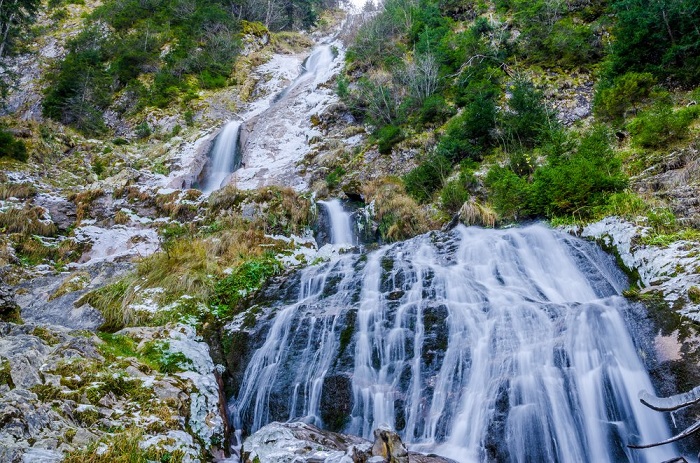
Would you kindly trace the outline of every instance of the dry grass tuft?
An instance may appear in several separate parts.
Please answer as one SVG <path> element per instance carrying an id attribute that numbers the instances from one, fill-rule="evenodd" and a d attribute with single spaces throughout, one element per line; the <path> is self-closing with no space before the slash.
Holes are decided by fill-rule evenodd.
<path id="1" fill-rule="evenodd" d="M 75 203 L 77 207 L 76 216 L 76 223 L 80 223 L 83 219 L 89 218 L 90 209 L 93 202 L 106 193 L 100 188 L 97 189 L 87 190 L 76 193 L 70 196 L 69 199 Z"/>
<path id="2" fill-rule="evenodd" d="M 4 183 L 4 182 L 0 184 L 0 200 L 6 200 L 10 198 L 25 199 L 31 198 L 37 194 L 36 188 L 32 185 L 28 183 Z"/>
<path id="3" fill-rule="evenodd" d="M 8 234 L 15 233 L 27 236 L 31 235 L 50 236 L 54 236 L 57 232 L 57 227 L 51 220 L 45 217 L 46 211 L 40 207 L 34 207 L 26 206 L 23 208 L 10 208 L 3 212 L 0 212 L 0 229 Z"/>
<path id="4" fill-rule="evenodd" d="M 492 228 L 494 227 L 498 216 L 495 211 L 488 206 L 480 203 L 473 198 L 471 198 L 461 206 L 459 213 L 459 220 L 467 226 L 476 225 Z"/>
<path id="5" fill-rule="evenodd" d="M 439 226 L 423 208 L 422 208 L 410 197 L 406 193 L 402 182 L 396 178 L 386 177 L 371 182 L 363 186 L 363 194 L 368 202 L 374 202 L 375 219 L 379 222 L 379 229 L 383 238 L 388 241 L 397 241 L 406 239 L 426 232 Z"/>

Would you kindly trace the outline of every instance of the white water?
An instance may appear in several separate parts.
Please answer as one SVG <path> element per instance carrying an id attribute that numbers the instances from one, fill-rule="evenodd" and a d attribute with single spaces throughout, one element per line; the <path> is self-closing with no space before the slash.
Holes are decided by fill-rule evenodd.
<path id="1" fill-rule="evenodd" d="M 201 189 L 203 193 L 208 194 L 222 187 L 224 182 L 234 171 L 239 161 L 238 150 L 238 139 L 242 123 L 238 121 L 231 121 L 226 124 L 217 137 L 211 152 L 206 178 L 203 181 Z"/>
<path id="2" fill-rule="evenodd" d="M 328 201 L 319 201 L 327 210 L 330 223 L 330 243 L 335 245 L 354 244 L 352 228 L 352 221 L 351 214 L 344 210 L 341 202 L 336 199 Z"/>
<path id="3" fill-rule="evenodd" d="M 244 166 L 236 171 L 232 178 L 240 189 L 253 189 L 273 184 L 290 187 L 299 190 L 305 190 L 308 186 L 297 164 L 311 151 L 310 141 L 322 137 L 321 131 L 311 123 L 312 116 L 318 117 L 329 105 L 338 100 L 333 89 L 323 84 L 327 82 L 340 70 L 343 57 L 341 49 L 336 55 L 331 44 L 323 44 L 315 48 L 302 64 L 300 73 L 293 82 L 275 97 L 269 107 L 246 122 L 242 138 L 243 162 Z M 337 41 L 336 47 L 343 46 Z"/>
<path id="4" fill-rule="evenodd" d="M 368 255 L 346 254 L 327 264 L 308 268 L 300 274 L 298 302 L 280 307 L 264 342 L 251 359 L 235 403 L 237 428 L 255 430 L 272 420 L 303 420 L 323 427 L 325 408 L 349 401 L 344 431 L 368 438 L 379 424 L 391 424 L 414 449 L 434 452 L 462 462 L 508 461 L 515 462 L 661 462 L 675 455 L 674 446 L 632 451 L 625 445 L 663 440 L 671 435 L 662 416 L 640 405 L 637 392 L 653 389 L 623 318 L 630 306 L 619 294 L 626 282 L 609 257 L 593 245 L 538 225 L 502 231 L 460 227 L 449 234 L 431 234 L 383 248 Z M 352 342 L 342 349 L 341 333 L 351 324 Z M 346 397 L 338 392 L 347 384 Z"/>

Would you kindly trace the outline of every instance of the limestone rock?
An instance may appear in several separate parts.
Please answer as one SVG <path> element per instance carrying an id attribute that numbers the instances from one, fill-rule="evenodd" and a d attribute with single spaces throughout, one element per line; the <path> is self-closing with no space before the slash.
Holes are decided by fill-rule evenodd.
<path id="1" fill-rule="evenodd" d="M 455 463 L 451 460 L 433 455 L 425 455 L 408 451 L 398 435 L 387 428 L 381 428 L 374 431 L 377 438 L 375 444 L 359 437 L 322 430 L 312 425 L 300 422 L 290 423 L 275 422 L 265 426 L 246 439 L 241 450 L 241 463 L 252 463 L 256 461 L 270 463 L 408 463 L 410 458 L 410 463 Z M 387 451 L 392 452 L 389 457 Z"/>
<path id="2" fill-rule="evenodd" d="M 0 321 L 20 322 L 20 308 L 15 299 L 15 294 L 11 287 L 10 287 L 0 280 Z"/>
<path id="3" fill-rule="evenodd" d="M 374 432 L 375 441 L 372 450 L 372 456 L 382 456 L 387 463 L 409 463 L 408 451 L 404 444 L 401 440 L 397 433 L 386 427 L 378 427 Z"/>

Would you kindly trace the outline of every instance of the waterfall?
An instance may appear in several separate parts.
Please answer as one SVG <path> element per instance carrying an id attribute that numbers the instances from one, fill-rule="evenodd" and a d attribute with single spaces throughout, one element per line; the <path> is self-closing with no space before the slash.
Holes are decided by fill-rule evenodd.
<path id="1" fill-rule="evenodd" d="M 658 463 L 676 455 L 672 446 L 643 450 L 628 450 L 627 443 L 659 441 L 671 436 L 663 416 L 642 406 L 636 396 L 641 389 L 654 390 L 624 320 L 631 306 L 619 293 L 626 287 L 625 277 L 614 265 L 614 260 L 594 245 L 538 224 L 519 229 L 489 230 L 459 226 L 450 233 L 432 233 L 366 253 L 344 254 L 327 263 L 306 268 L 296 278 L 296 298 L 275 305 L 276 315 L 269 325 L 258 327 L 266 335 L 248 363 L 234 404 L 236 426 L 251 432 L 273 420 L 301 420 L 368 438 L 381 423 L 393 426 L 412 449 L 440 454 L 462 462 L 635 462 Z"/>
<path id="2" fill-rule="evenodd" d="M 354 244 L 352 228 L 352 221 L 351 214 L 344 210 L 342 204 L 338 199 L 327 201 L 319 201 L 319 204 L 322 204 L 327 211 L 330 224 L 330 243 L 335 245 L 350 244 L 350 245 Z"/>
<path id="3" fill-rule="evenodd" d="M 312 52 L 304 61 L 301 66 L 301 71 L 298 77 L 280 93 L 276 96 L 273 102 L 276 103 L 282 100 L 302 83 L 314 78 L 313 86 L 315 86 L 328 77 L 327 74 L 333 64 L 335 57 L 331 46 L 325 44 L 317 47 Z"/>
<path id="4" fill-rule="evenodd" d="M 206 176 L 202 183 L 202 192 L 208 194 L 220 188 L 228 176 L 238 167 L 237 165 L 240 161 L 240 157 L 238 147 L 238 139 L 242 123 L 238 121 L 231 121 L 226 124 L 217 137 L 210 155 L 209 165 L 206 171 Z"/>

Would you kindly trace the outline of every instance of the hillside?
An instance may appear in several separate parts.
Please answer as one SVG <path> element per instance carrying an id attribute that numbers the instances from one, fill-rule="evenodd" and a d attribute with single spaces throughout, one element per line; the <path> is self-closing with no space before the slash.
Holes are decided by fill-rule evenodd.
<path id="1" fill-rule="evenodd" d="M 521 315 L 500 310 L 498 287 L 511 277 L 517 290 L 503 289 L 503 298 L 569 339 L 567 313 L 598 304 L 617 307 L 632 334 L 598 348 L 635 352 L 659 396 L 684 392 L 700 384 L 697 325 L 700 320 L 700 8 L 691 0 L 647 2 L 640 0 L 391 0 L 359 7 L 327 0 L 214 1 L 196 0 L 20 0 L 0 5 L 2 105 L 0 115 L 0 461 L 235 461 L 244 436 L 274 420 L 301 418 L 307 423 L 371 440 L 373 430 L 356 423 L 363 381 L 390 381 L 392 364 L 380 352 L 402 352 L 401 368 L 419 368 L 427 400 L 437 404 L 434 383 L 453 384 L 435 365 L 448 364 L 453 333 L 475 329 L 456 320 L 446 307 L 465 305 L 455 278 L 435 283 L 447 270 L 502 264 L 507 274 L 481 274 L 481 285 L 465 270 L 472 294 L 484 290 L 484 313 L 500 314 L 491 327 Z M 394 427 L 411 449 L 463 460 L 446 412 L 432 431 L 420 431 L 417 393 L 397 374 Z M 328 443 L 338 437 L 294 427 L 266 431 L 328 452 L 351 456 L 352 446 Z M 490 437 L 480 442 L 479 461 L 509 460 L 518 450 L 504 447 L 506 419 L 488 424 Z M 378 331 L 399 306 L 415 321 L 395 321 L 417 346 L 369 331 L 371 315 Z M 307 376 L 267 383 L 266 355 Z M 700 416 L 693 407 L 679 414 L 669 433 L 629 433 L 667 439 Z M 216 174 L 214 157 L 228 128 L 230 167 Z M 304 404 L 287 404 L 286 381 L 304 389 Z M 505 414 L 509 406 L 500 385 L 489 413 Z M 691 437 L 668 455 L 697 453 L 700 443 Z M 494 255 L 458 253 L 471 241 Z M 577 238 L 591 240 L 613 256 L 628 280 L 602 252 Z M 265 426 L 250 439 L 265 453 Z M 561 258 L 533 264 L 548 255 L 539 246 L 554 248 Z M 552 341 L 558 369 L 565 348 Z M 537 277 L 521 271 L 526 264 L 543 270 Z M 307 311 L 282 320 L 289 306 Z M 333 238 L 338 228 L 347 226 L 349 238 Z M 363 352 L 363 338 L 381 347 Z M 377 454 L 365 448 L 353 461 Z M 569 279 L 573 296 L 556 279 Z M 546 309 L 529 307 L 540 296 Z M 544 221 L 553 231 L 528 226 Z M 510 326 L 523 340 L 532 334 Z M 478 348 L 459 355 L 477 358 Z M 259 397 L 245 387 L 269 392 Z"/>

